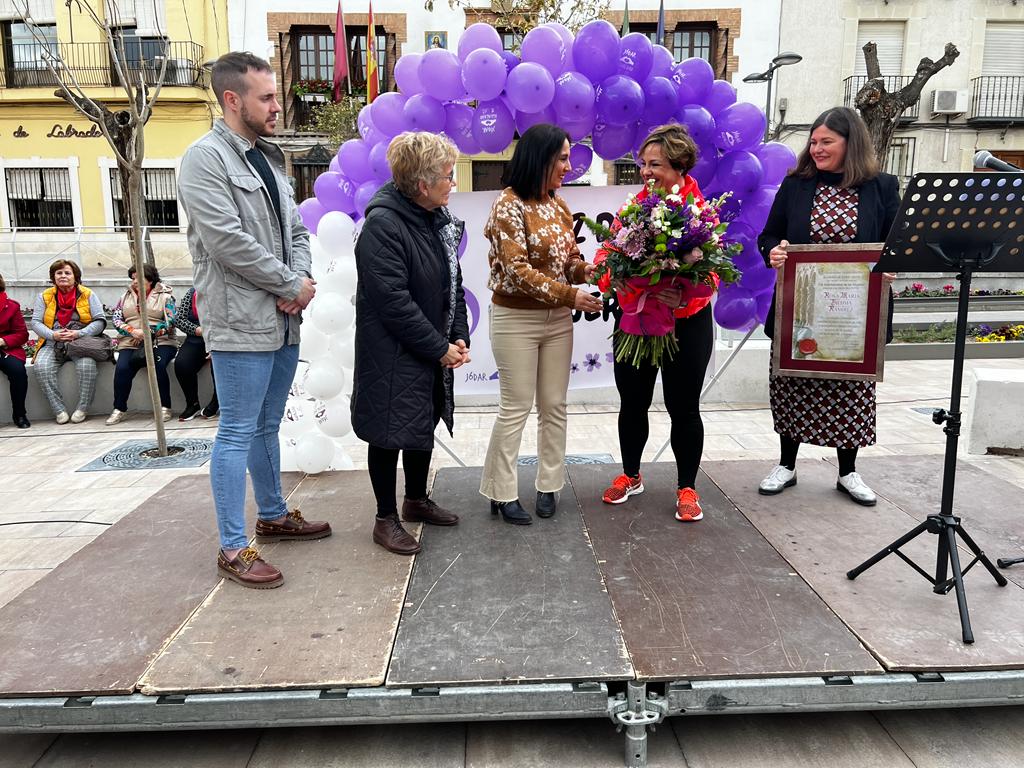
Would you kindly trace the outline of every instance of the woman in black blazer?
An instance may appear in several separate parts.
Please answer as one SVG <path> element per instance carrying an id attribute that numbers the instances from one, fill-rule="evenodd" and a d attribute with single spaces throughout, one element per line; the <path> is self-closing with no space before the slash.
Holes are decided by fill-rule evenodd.
<path id="1" fill-rule="evenodd" d="M 866 125 L 855 111 L 841 106 L 822 113 L 812 125 L 809 140 L 790 175 L 782 182 L 757 245 L 769 266 L 779 269 L 785 264 L 789 244 L 885 241 L 900 204 L 897 178 L 880 172 Z M 780 462 L 759 485 L 759 493 L 772 496 L 796 484 L 795 460 L 801 442 L 836 448 L 840 467 L 836 487 L 860 505 L 875 505 L 877 496 L 854 469 L 858 448 L 875 443 L 876 402 L 874 382 L 778 376 L 770 376 L 770 398 L 775 430 L 780 436 Z M 775 307 L 774 300 L 765 322 L 765 332 L 772 337 Z M 891 339 L 892 302 L 887 340 Z M 891 283 L 895 275 L 885 274 L 886 282 Z"/>

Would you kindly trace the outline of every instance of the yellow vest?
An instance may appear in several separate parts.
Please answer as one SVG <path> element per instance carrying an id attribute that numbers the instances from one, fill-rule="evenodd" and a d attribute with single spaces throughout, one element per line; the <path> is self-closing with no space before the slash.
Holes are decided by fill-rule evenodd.
<path id="1" fill-rule="evenodd" d="M 79 316 L 79 322 L 87 326 L 92 320 L 90 305 L 91 290 L 79 284 L 76 288 L 78 295 L 76 310 Z M 56 286 L 52 286 L 43 291 L 44 313 L 42 321 L 45 326 L 52 328 L 55 321 L 57 309 Z M 34 352 L 38 351 L 45 343 L 46 339 L 40 338 L 37 342 Z"/>

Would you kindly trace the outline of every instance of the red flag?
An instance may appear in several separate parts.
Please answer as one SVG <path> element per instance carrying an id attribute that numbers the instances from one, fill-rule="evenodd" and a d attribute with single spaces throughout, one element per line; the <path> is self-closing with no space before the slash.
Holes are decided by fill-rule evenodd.
<path id="1" fill-rule="evenodd" d="M 379 93 L 379 86 L 377 70 L 376 51 L 376 41 L 375 26 L 371 1 L 369 8 L 366 54 L 367 65 L 366 69 L 367 85 L 367 104 L 372 103 Z"/>
<path id="2" fill-rule="evenodd" d="M 334 54 L 333 93 L 334 102 L 340 101 L 342 82 L 349 76 L 348 49 L 341 0 L 339 0 L 336 19 Z"/>

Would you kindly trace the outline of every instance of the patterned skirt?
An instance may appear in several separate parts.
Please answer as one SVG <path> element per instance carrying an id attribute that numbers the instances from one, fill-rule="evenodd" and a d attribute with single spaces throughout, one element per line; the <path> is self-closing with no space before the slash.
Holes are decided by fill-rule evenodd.
<path id="1" fill-rule="evenodd" d="M 844 449 L 868 446 L 876 443 L 876 382 L 856 380 L 824 379 L 769 375 L 770 402 L 775 432 L 803 443 Z"/>

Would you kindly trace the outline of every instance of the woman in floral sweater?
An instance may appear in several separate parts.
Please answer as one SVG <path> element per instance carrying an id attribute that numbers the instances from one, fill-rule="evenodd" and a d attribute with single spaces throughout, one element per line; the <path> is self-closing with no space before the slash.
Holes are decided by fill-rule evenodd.
<path id="1" fill-rule="evenodd" d="M 113 313 L 113 324 L 119 334 L 114 379 L 114 409 L 106 421 L 107 426 L 121 422 L 125 418 L 134 375 L 146 365 L 143 346 L 144 333 L 151 333 L 153 340 L 157 379 L 164 422 L 171 419 L 171 402 L 170 383 L 167 368 L 177 351 L 174 326 L 175 302 L 171 290 L 160 282 L 160 276 L 155 266 L 148 264 L 144 266 L 145 316 L 140 308 L 139 295 L 139 283 L 134 266 L 128 269 L 131 284 L 119 301 Z"/>
<path id="2" fill-rule="evenodd" d="M 490 242 L 490 339 L 499 374 L 500 404 L 484 464 L 480 493 L 490 499 L 492 513 L 513 524 L 530 524 L 533 518 L 519 503 L 516 464 L 522 432 L 535 400 L 538 412 L 537 516 L 549 517 L 555 513 L 557 493 L 563 486 L 567 419 L 566 402 L 573 342 L 572 309 L 595 313 L 603 308 L 600 299 L 572 286 L 590 280 L 594 267 L 583 260 L 577 247 L 570 208 L 555 192 L 570 169 L 568 134 L 553 125 L 537 124 L 521 135 L 508 170 L 508 186 L 495 201 L 484 232 Z"/>

